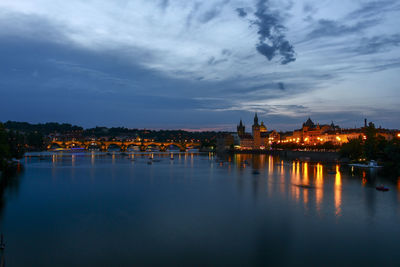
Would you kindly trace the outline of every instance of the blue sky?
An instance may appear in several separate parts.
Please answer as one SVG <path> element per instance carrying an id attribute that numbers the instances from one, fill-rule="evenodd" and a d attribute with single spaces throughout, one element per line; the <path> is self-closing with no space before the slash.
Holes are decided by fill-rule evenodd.
<path id="1" fill-rule="evenodd" d="M 296 128 L 309 117 L 322 123 L 334 122 L 344 127 L 361 126 L 365 117 L 383 127 L 400 129 L 400 30 L 400 2 L 396 0 L 367 1 L 363 0 L 275 0 L 241 1 L 237 0 L 180 1 L 166 0 L 107 1 L 92 0 L 0 0 L 0 121 L 13 120 L 35 122 L 55 121 L 72 123 L 90 127 L 98 125 L 142 128 L 197 129 L 233 130 L 241 117 L 249 127 L 255 111 L 269 128 L 284 130 Z"/>

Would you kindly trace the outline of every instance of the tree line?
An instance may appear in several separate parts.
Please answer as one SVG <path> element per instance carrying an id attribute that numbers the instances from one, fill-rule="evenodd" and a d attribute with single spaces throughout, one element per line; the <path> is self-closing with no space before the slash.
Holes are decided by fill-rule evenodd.
<path id="1" fill-rule="evenodd" d="M 364 131 L 365 137 L 364 139 L 360 137 L 355 139 L 351 139 L 348 143 L 343 144 L 340 150 L 341 157 L 347 158 L 354 162 L 358 162 L 369 161 L 374 160 L 379 162 L 385 166 L 385 170 L 394 173 L 400 174 L 400 139 L 395 137 L 391 140 L 386 140 L 383 136 L 379 135 L 373 123 L 369 123 L 368 127 L 366 127 Z"/>

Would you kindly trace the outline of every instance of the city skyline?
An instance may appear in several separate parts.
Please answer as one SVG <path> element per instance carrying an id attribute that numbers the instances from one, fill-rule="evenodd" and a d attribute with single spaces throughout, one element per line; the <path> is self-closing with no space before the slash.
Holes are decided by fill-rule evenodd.
<path id="1" fill-rule="evenodd" d="M 397 105 L 400 99 L 398 69 L 400 65 L 400 36 L 396 27 L 399 21 L 400 5 L 397 1 L 282 1 L 208 1 L 204 3 L 181 1 L 119 1 L 111 3 L 96 1 L 12 1 L 0 1 L 0 48 L 3 63 L 0 67 L 0 91 L 2 98 L 0 109 L 0 121 L 26 121 L 34 123 L 51 121 L 66 122 L 90 128 L 97 126 L 158 129 L 219 130 L 233 130 L 240 117 L 245 122 L 251 122 L 254 112 L 258 112 L 260 118 L 270 129 L 293 130 L 308 118 L 324 123 L 334 122 L 344 128 L 359 127 L 365 118 L 384 128 L 400 128 L 399 120 L 400 109 Z"/>

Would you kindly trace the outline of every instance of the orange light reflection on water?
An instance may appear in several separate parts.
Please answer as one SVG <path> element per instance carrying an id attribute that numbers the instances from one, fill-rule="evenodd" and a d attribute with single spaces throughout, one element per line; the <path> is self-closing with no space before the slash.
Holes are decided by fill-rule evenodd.
<path id="1" fill-rule="evenodd" d="M 292 198 L 299 202 L 300 199 L 300 188 L 296 185 L 300 185 L 301 184 L 300 177 L 300 162 L 293 162 L 293 169 L 292 180 L 292 184 L 297 186 L 291 186 L 292 190 Z"/>
<path id="2" fill-rule="evenodd" d="M 303 184 L 308 185 L 309 185 L 309 179 L 308 168 L 308 164 L 306 161 L 303 166 Z M 307 204 L 308 202 L 308 190 L 303 190 L 303 200 L 304 204 Z"/>
<path id="3" fill-rule="evenodd" d="M 271 175 L 273 174 L 273 157 L 270 155 L 268 158 L 268 174 Z"/>
<path id="4" fill-rule="evenodd" d="M 341 211 L 342 193 L 342 183 L 340 169 L 338 164 L 336 167 L 335 186 L 334 192 L 335 206 L 335 212 L 336 216 L 340 216 L 341 215 Z"/>
<path id="5" fill-rule="evenodd" d="M 320 210 L 320 206 L 322 202 L 323 194 L 323 164 L 322 166 L 319 162 L 316 167 L 316 199 L 317 209 Z"/>

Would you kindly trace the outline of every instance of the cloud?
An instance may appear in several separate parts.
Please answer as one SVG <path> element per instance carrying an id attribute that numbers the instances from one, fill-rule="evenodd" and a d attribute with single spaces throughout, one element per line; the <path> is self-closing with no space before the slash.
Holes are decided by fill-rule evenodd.
<path id="1" fill-rule="evenodd" d="M 382 0 L 380 1 L 374 1 L 364 2 L 361 6 L 361 7 L 350 13 L 347 17 L 347 19 L 360 19 L 358 18 L 370 19 L 371 17 L 380 16 L 384 13 L 390 12 L 394 12 L 400 10 L 400 4 L 398 0 Z"/>
<path id="2" fill-rule="evenodd" d="M 164 11 L 168 8 L 169 4 L 169 0 L 161 0 L 160 2 L 160 6 L 163 11 Z"/>
<path id="3" fill-rule="evenodd" d="M 268 8 L 269 0 L 258 0 L 256 7 L 256 11 L 254 14 L 257 19 L 253 23 L 258 26 L 259 43 L 256 46 L 257 51 L 264 56 L 270 61 L 277 56 L 281 55 L 280 56 L 279 62 L 284 65 L 296 60 L 295 56 L 295 52 L 293 47 L 286 38 L 283 32 L 287 29 L 281 24 L 281 20 L 279 14 L 273 12 Z"/>
<path id="4" fill-rule="evenodd" d="M 365 38 L 361 39 L 360 44 L 360 45 L 351 50 L 354 51 L 352 52 L 362 55 L 373 54 L 387 51 L 393 48 L 398 47 L 400 46 L 400 34 L 392 34 L 394 35 L 376 36 L 369 38 Z"/>
<path id="5" fill-rule="evenodd" d="M 349 25 L 343 24 L 337 21 L 325 19 L 321 19 L 314 25 L 314 29 L 307 35 L 307 40 L 320 38 L 329 37 L 336 38 L 344 35 L 355 34 L 359 34 L 365 30 L 369 28 L 377 25 L 377 20 L 371 20 L 361 21 L 353 25 Z"/>
<path id="6" fill-rule="evenodd" d="M 208 61 L 207 60 L 207 64 L 212 66 L 228 61 L 228 59 L 220 59 L 218 60 L 214 58 L 216 57 L 210 57 Z"/>
<path id="7" fill-rule="evenodd" d="M 225 0 L 221 2 L 218 2 L 215 4 L 203 14 L 200 18 L 200 22 L 205 23 L 209 22 L 220 14 L 223 8 L 230 0 Z"/>
<path id="8" fill-rule="evenodd" d="M 70 120 L 91 124 L 98 113 L 109 112 L 101 120 L 108 125 L 118 122 L 122 125 L 140 127 L 156 126 L 161 127 L 183 127 L 188 123 L 203 125 L 219 125 L 232 121 L 256 110 L 265 110 L 265 116 L 277 125 L 283 122 L 295 122 L 300 118 L 321 114 L 319 118 L 341 116 L 340 110 L 352 110 L 355 99 L 359 102 L 358 115 L 373 106 L 393 111 L 379 115 L 391 117 L 396 126 L 400 95 L 396 84 L 400 84 L 400 78 L 397 71 L 400 67 L 398 21 L 398 0 L 368 1 L 256 0 L 250 8 L 244 0 L 176 1 L 157 0 L 117 1 L 64 1 L 36 0 L 42 4 L 32 4 L 31 0 L 8 1 L 0 1 L 0 52 L 2 59 L 0 66 L 0 96 L 4 105 L 0 105 L 0 118 L 9 119 L 18 114 L 22 121 L 25 115 L 35 119 Z M 247 16 L 241 17 L 237 8 L 242 8 Z M 355 118 L 354 113 L 350 113 L 348 121 Z M 26 114 L 25 109 L 32 110 L 32 114 Z M 86 121 L 80 117 L 88 113 Z M 305 22 L 304 15 L 311 18 Z M 295 60 L 297 64 L 287 64 Z"/>
<path id="9" fill-rule="evenodd" d="M 236 8 L 236 12 L 237 12 L 239 17 L 246 17 L 247 15 L 247 13 L 244 8 Z"/>

